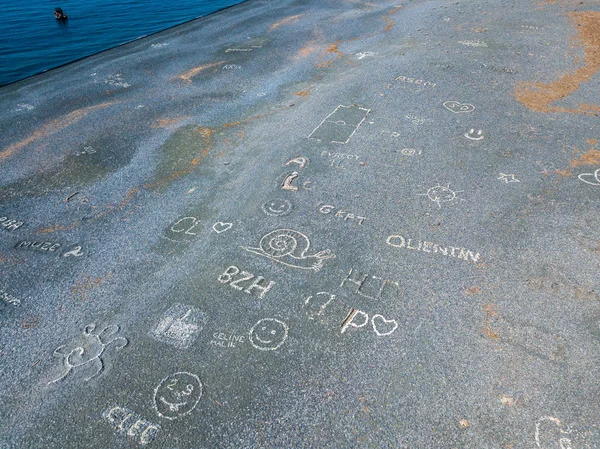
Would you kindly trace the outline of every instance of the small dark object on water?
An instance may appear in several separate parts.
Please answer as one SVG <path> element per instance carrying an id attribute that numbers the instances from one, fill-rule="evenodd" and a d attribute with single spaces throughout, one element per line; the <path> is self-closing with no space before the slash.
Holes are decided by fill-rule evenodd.
<path id="1" fill-rule="evenodd" d="M 55 8 L 55 10 L 54 15 L 56 19 L 62 22 L 66 21 L 68 19 L 67 15 L 63 12 L 62 8 L 58 7 L 59 8 Z"/>

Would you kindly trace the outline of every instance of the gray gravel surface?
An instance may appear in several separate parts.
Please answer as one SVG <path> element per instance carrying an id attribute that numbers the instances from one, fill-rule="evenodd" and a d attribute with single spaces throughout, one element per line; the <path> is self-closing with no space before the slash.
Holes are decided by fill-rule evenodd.
<path id="1" fill-rule="evenodd" d="M 600 2 L 592 0 L 396 1 L 249 0 L 245 3 L 0 89 L 0 447 L 5 448 L 336 448 L 575 449 L 599 448 L 600 222 L 599 80 Z"/>

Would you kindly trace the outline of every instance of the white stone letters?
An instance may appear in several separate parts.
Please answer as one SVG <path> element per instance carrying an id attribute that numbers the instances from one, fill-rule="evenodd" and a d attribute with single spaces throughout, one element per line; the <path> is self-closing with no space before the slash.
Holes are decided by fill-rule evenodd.
<path id="1" fill-rule="evenodd" d="M 143 419 L 139 415 L 124 407 L 115 406 L 108 409 L 103 413 L 103 417 L 114 427 L 116 431 L 141 445 L 147 445 L 155 439 L 160 430 L 160 426 Z"/>
<path id="2" fill-rule="evenodd" d="M 388 320 L 378 313 L 371 318 L 372 329 L 378 337 L 391 335 L 398 327 L 398 323 L 393 319 Z M 369 315 L 366 313 L 357 309 L 352 309 L 342 323 L 341 328 L 341 334 L 345 333 L 348 329 L 350 327 L 358 329 L 366 326 L 369 322 Z"/>
<path id="3" fill-rule="evenodd" d="M 237 266 L 230 266 L 218 277 L 218 281 L 224 284 L 229 283 L 232 288 L 239 290 L 252 295 L 255 290 L 258 293 L 258 297 L 262 299 L 271 289 L 275 285 L 274 281 L 267 282 L 265 278 L 261 276 L 256 276 L 253 274 L 246 271 L 241 271 Z M 240 284 L 248 281 L 254 279 L 249 285 L 244 286 Z M 239 277 L 234 281 L 234 277 L 239 275 Z"/>

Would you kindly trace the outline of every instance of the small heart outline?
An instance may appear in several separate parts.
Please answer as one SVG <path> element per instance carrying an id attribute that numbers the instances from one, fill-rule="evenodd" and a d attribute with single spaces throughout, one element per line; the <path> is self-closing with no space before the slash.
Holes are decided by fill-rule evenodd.
<path id="1" fill-rule="evenodd" d="M 212 227 L 212 230 L 218 234 L 225 232 L 230 229 L 233 225 L 233 223 L 216 222 Z"/>
<path id="2" fill-rule="evenodd" d="M 475 106 L 471 104 L 461 104 L 460 102 L 456 101 L 447 101 L 443 103 L 443 105 L 446 109 L 454 113 L 464 113 L 471 112 L 475 110 Z M 460 110 L 455 110 L 458 108 Z M 467 108 L 465 109 L 462 108 Z"/>
<path id="3" fill-rule="evenodd" d="M 372 316 L 371 321 L 374 332 L 379 336 L 386 336 L 392 334 L 398 327 L 398 323 L 393 319 L 389 320 L 385 319 L 382 315 L 378 314 Z M 392 330 L 384 333 L 379 332 L 376 325 L 375 320 L 376 318 L 380 318 L 383 322 L 384 324 L 389 323 L 393 323 L 394 326 Z"/>
<path id="4" fill-rule="evenodd" d="M 579 180 L 580 180 L 588 184 L 596 186 L 600 185 L 600 168 L 593 173 L 583 173 L 578 176 Z M 596 182 L 586 180 L 582 177 L 594 177 Z"/>

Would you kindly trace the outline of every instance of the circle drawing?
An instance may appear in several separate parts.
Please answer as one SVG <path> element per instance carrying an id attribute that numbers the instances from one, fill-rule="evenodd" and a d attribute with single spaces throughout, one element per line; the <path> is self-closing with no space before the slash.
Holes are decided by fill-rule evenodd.
<path id="1" fill-rule="evenodd" d="M 448 186 L 437 185 L 428 189 L 427 193 L 419 194 L 420 195 L 426 196 L 432 201 L 438 204 L 441 209 L 441 203 L 446 202 L 451 202 L 455 200 L 460 200 L 464 201 L 464 199 L 456 197 L 458 193 L 462 193 L 464 191 L 453 191 L 448 183 Z"/>
<path id="2" fill-rule="evenodd" d="M 289 329 L 286 323 L 273 318 L 265 318 L 257 322 L 250 330 L 250 342 L 255 348 L 264 351 L 275 350 L 282 346 L 287 338 Z"/>
<path id="3" fill-rule="evenodd" d="M 165 378 L 164 378 L 154 391 L 154 406 L 159 416 L 169 420 L 173 420 L 190 413 L 197 405 L 202 395 L 202 384 L 198 376 L 194 374 L 186 372 L 177 372 Z"/>
<path id="4" fill-rule="evenodd" d="M 263 204 L 262 208 L 264 212 L 268 215 L 275 216 L 283 216 L 287 215 L 292 211 L 293 207 L 290 201 L 286 200 L 274 199 L 267 202 Z"/>

